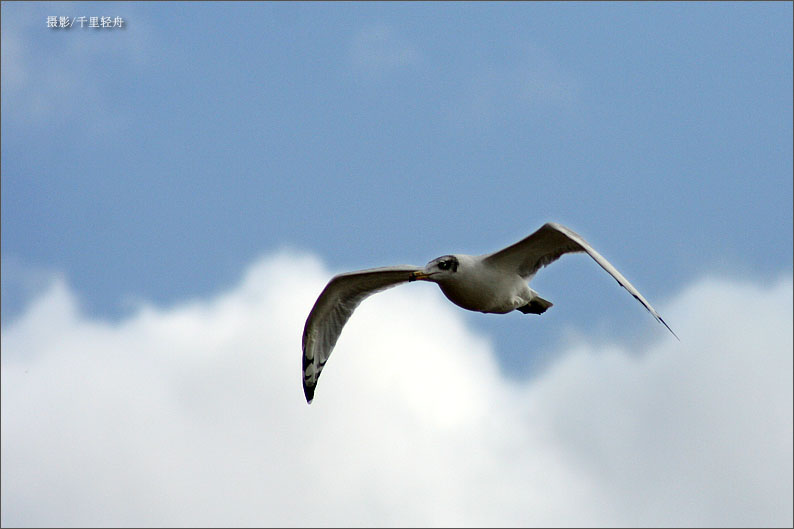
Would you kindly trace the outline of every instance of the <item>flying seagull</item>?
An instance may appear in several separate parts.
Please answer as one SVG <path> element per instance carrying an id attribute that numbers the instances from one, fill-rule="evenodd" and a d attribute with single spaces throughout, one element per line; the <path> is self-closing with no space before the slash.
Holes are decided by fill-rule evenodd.
<path id="1" fill-rule="evenodd" d="M 516 310 L 526 314 L 542 314 L 553 304 L 538 295 L 528 284 L 540 268 L 553 262 L 566 253 L 586 252 L 678 339 L 675 334 L 656 311 L 628 280 L 578 234 L 566 227 L 556 223 L 547 223 L 523 240 L 490 254 L 477 256 L 460 254 L 442 256 L 431 261 L 423 268 L 407 265 L 376 268 L 339 274 L 331 279 L 315 303 L 306 321 L 302 338 L 303 360 L 303 386 L 307 403 L 312 402 L 318 379 L 346 323 L 358 305 L 369 296 L 402 283 L 420 280 L 435 282 L 450 301 L 465 309 L 487 313 L 503 314 Z"/>

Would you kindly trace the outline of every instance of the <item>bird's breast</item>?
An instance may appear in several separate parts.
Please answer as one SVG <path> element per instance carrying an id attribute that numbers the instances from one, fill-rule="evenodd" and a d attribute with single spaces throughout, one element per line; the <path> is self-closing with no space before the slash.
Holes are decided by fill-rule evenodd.
<path id="1" fill-rule="evenodd" d="M 491 277 L 481 274 L 470 274 L 460 276 L 443 282 L 439 282 L 439 286 L 446 297 L 455 304 L 465 309 L 487 313 L 507 313 L 528 302 L 531 295 L 527 283 L 519 275 L 514 278 L 496 277 Z"/>

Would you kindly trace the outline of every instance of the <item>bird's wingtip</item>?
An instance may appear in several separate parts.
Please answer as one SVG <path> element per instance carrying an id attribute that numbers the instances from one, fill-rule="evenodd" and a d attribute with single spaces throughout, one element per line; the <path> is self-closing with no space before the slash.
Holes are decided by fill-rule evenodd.
<path id="1" fill-rule="evenodd" d="M 660 317 L 659 316 L 659 321 L 668 329 L 679 342 L 681 341 L 679 337 L 677 335 L 664 320 Z"/>
<path id="2" fill-rule="evenodd" d="M 309 405 L 312 403 L 314 395 L 314 387 L 311 387 L 304 385 L 304 392 L 306 400 Z"/>

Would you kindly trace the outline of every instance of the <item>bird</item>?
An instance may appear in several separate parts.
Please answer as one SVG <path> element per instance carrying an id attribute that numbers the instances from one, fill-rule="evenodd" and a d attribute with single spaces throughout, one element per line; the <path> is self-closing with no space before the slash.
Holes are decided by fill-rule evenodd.
<path id="1" fill-rule="evenodd" d="M 467 310 L 488 313 L 504 314 L 516 310 L 526 314 L 542 314 L 553 305 L 528 286 L 539 269 L 555 261 L 565 254 L 583 252 L 588 254 L 678 339 L 677 335 L 633 285 L 611 264 L 577 233 L 559 223 L 549 222 L 524 239 L 493 253 L 481 255 L 449 254 L 433 259 L 424 267 L 405 265 L 382 267 L 338 274 L 330 280 L 317 299 L 306 320 L 302 338 L 302 369 L 304 393 L 307 403 L 311 404 L 319 377 L 346 323 L 362 301 L 371 295 L 404 283 L 419 281 L 435 282 L 451 302 Z"/>

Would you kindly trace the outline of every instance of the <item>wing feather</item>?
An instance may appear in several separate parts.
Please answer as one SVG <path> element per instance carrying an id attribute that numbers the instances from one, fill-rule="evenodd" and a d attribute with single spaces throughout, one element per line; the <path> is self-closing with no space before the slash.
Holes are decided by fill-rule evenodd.
<path id="1" fill-rule="evenodd" d="M 418 267 L 405 265 L 372 269 L 340 274 L 331 279 L 318 298 L 307 319 L 304 329 L 302 341 L 303 357 L 303 387 L 307 402 L 311 403 L 319 376 L 333 349 L 346 323 L 354 311 L 362 301 L 371 295 L 408 281 L 412 272 L 422 270 Z"/>
<path id="2" fill-rule="evenodd" d="M 507 270 L 517 271 L 521 276 L 530 279 L 541 268 L 555 261 L 567 253 L 586 252 L 624 288 L 648 310 L 658 322 L 662 323 L 672 334 L 678 338 L 658 313 L 639 292 L 621 273 L 578 234 L 566 227 L 556 223 L 547 223 L 535 232 L 524 239 L 510 246 L 485 257 L 485 261 Z"/>

